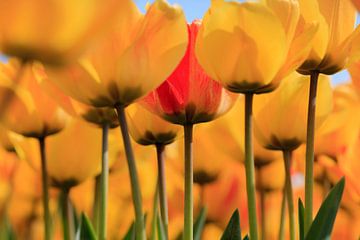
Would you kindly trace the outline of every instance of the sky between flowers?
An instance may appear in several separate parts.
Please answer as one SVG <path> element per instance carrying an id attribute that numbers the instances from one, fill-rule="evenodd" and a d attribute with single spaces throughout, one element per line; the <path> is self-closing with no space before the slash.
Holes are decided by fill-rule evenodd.
<path id="1" fill-rule="evenodd" d="M 169 0 L 167 1 L 173 4 L 175 3 L 181 5 L 184 10 L 186 17 L 189 22 L 197 18 L 202 18 L 203 15 L 209 7 L 210 5 L 210 1 L 212 0 Z M 334 75 L 332 83 L 335 85 L 345 82 L 349 80 L 349 75 L 347 71 L 345 70 L 346 71 L 341 71 L 341 72 Z M 140 9 L 144 12 L 145 10 L 145 6 L 147 2 L 153 2 L 153 0 L 135 0 L 135 1 Z M 0 61 L 6 61 L 6 57 L 0 55 Z M 357 20 L 357 24 L 359 24 L 360 22 L 360 16 L 358 16 Z M 239 0 L 237 1 L 241 2 L 244 0 Z"/>

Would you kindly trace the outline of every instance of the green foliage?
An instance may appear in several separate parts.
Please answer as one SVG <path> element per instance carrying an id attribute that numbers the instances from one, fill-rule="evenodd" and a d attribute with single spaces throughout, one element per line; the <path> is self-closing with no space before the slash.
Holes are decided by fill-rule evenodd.
<path id="1" fill-rule="evenodd" d="M 80 225 L 77 231 L 76 236 L 76 240 L 97 240 L 97 238 L 95 232 L 91 223 L 87 216 L 83 213 L 81 215 Z"/>
<path id="2" fill-rule="evenodd" d="M 345 180 L 343 177 L 335 186 L 330 192 L 321 206 L 306 236 L 305 240 L 325 240 L 330 239 L 331 234 L 335 220 L 342 196 L 345 184 Z"/>
<path id="3" fill-rule="evenodd" d="M 241 235 L 240 222 L 240 218 L 238 209 L 236 209 L 231 218 L 221 238 L 221 240 L 242 240 Z"/>

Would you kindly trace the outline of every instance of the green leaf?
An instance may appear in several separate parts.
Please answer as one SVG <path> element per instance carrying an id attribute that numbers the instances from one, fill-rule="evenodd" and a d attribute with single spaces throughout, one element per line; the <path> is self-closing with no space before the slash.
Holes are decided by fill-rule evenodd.
<path id="1" fill-rule="evenodd" d="M 239 213 L 238 209 L 236 209 L 231 218 L 221 238 L 221 240 L 241 240 L 242 238 L 241 239 L 240 221 Z"/>
<path id="2" fill-rule="evenodd" d="M 202 208 L 194 224 L 194 240 L 200 240 L 204 227 L 206 221 L 207 209 L 206 207 L 202 207 Z"/>
<path id="3" fill-rule="evenodd" d="M 249 236 L 247 235 L 246 235 L 243 240 L 249 240 Z"/>
<path id="4" fill-rule="evenodd" d="M 158 240 L 166 240 L 166 236 L 163 223 L 158 213 L 157 215 L 157 232 Z"/>
<path id="5" fill-rule="evenodd" d="M 135 240 L 135 226 L 134 221 L 129 228 L 126 234 L 123 239 L 124 240 Z"/>
<path id="6" fill-rule="evenodd" d="M 83 213 L 81 215 L 80 225 L 77 231 L 76 236 L 76 240 L 97 240 L 97 238 L 95 232 L 91 223 L 87 216 Z"/>
<path id="7" fill-rule="evenodd" d="M 303 203 L 299 197 L 298 202 L 298 210 L 299 226 L 299 238 L 300 240 L 304 240 L 304 234 L 305 236 L 304 231 L 304 207 Z"/>
<path id="8" fill-rule="evenodd" d="M 330 192 L 321 206 L 306 236 L 305 240 L 325 240 L 329 239 L 332 231 L 333 226 L 343 193 L 345 183 L 345 179 L 343 177 L 335 186 Z"/>

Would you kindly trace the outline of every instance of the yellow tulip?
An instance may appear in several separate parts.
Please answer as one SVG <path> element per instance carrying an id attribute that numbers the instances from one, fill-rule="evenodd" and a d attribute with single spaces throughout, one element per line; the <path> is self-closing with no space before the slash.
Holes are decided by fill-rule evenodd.
<path id="1" fill-rule="evenodd" d="M 278 159 L 270 163 L 257 168 L 256 169 L 256 186 L 259 191 L 280 191 L 284 188 L 285 178 L 285 173 L 284 164 L 281 158 Z"/>
<path id="2" fill-rule="evenodd" d="M 11 59 L 7 64 L 0 63 L 0 96 L 4 96 L 2 101 L 10 100 L 9 104 L 4 113 L 1 120 L 7 128 L 19 134 L 29 137 L 39 138 L 54 134 L 60 131 L 64 128 L 69 117 L 50 96 L 41 89 L 38 82 L 35 78 L 31 63 L 27 64 L 24 69 L 19 85 L 13 85 L 14 78 L 20 66 L 19 60 Z M 8 99 L 4 99 L 6 95 L 10 97 Z"/>
<path id="3" fill-rule="evenodd" d="M 78 120 L 70 122 L 67 128 L 59 134 L 46 138 L 46 148 L 47 168 L 48 174 L 52 181 L 52 185 L 59 187 L 72 187 L 82 182 L 87 179 L 95 176 L 100 173 L 101 163 L 101 130 Z M 40 162 L 40 154 L 38 150 L 38 143 L 32 139 L 25 139 L 18 143 L 16 149 L 20 157 L 28 162 L 34 169 L 38 170 Z M 118 154 L 117 146 L 115 137 L 110 134 L 109 145 L 109 161 L 112 162 L 117 158 Z"/>
<path id="4" fill-rule="evenodd" d="M 79 56 L 97 37 L 110 28 L 115 20 L 122 21 L 122 15 L 131 9 L 130 0 L 106 0 L 102 1 L 90 0 L 69 1 L 27 0 L 15 0 L 13 1 L 0 1 L 0 51 L 8 55 L 18 57 L 25 60 L 39 60 L 47 63 L 56 64 L 62 64 L 72 60 L 76 60 Z"/>
<path id="5" fill-rule="evenodd" d="M 100 44 L 89 51 L 85 57 L 65 69 L 53 68 L 47 68 L 47 72 L 52 80 L 67 94 L 79 101 L 97 107 L 103 107 L 126 106 L 160 85 L 175 68 L 185 53 L 188 38 L 186 21 L 183 12 L 179 7 L 171 6 L 164 0 L 157 0 L 149 6 L 146 14 L 142 15 L 132 2 L 132 8 L 125 11 L 123 18 L 113 29 L 112 34 Z"/>
<path id="6" fill-rule="evenodd" d="M 299 0 L 302 23 L 310 22 L 314 21 L 318 23 L 318 31 L 313 41 L 310 54 L 304 63 L 299 67 L 298 71 L 303 74 L 309 75 L 314 71 L 325 74 L 331 75 L 343 69 L 347 63 L 354 43 L 359 36 L 360 32 L 358 27 L 354 32 L 354 28 L 356 17 L 356 10 L 350 1 L 338 0 Z"/>
<path id="7" fill-rule="evenodd" d="M 358 0 L 352 0 L 353 3 L 359 12 L 360 9 L 360 1 Z"/>
<path id="8" fill-rule="evenodd" d="M 310 85 L 307 77 L 294 73 L 284 79 L 278 88 L 272 93 L 261 95 L 254 99 L 254 132 L 260 144 L 269 149 L 280 150 L 293 150 L 306 141 L 306 133 L 309 89 Z M 317 127 L 321 125 L 332 110 L 332 91 L 329 79 L 324 76 L 320 76 L 319 83 L 319 95 L 317 99 L 317 106 L 316 121 Z"/>
<path id="9" fill-rule="evenodd" d="M 43 66 L 39 63 L 35 63 L 33 69 L 35 76 L 43 90 L 47 92 L 68 114 L 74 117 L 80 117 L 86 121 L 94 124 L 102 128 L 105 124 L 112 128 L 116 128 L 119 124 L 117 115 L 114 109 L 105 107 L 103 108 L 96 108 L 82 103 L 64 94 L 48 77 Z"/>
<path id="10" fill-rule="evenodd" d="M 318 130 L 315 137 L 315 152 L 318 154 L 325 154 L 335 158 L 348 152 L 356 144 L 360 130 L 360 96 L 358 91 L 353 84 L 345 84 L 337 86 L 334 90 L 334 108 L 324 123 Z"/>
<path id="11" fill-rule="evenodd" d="M 213 0 L 210 10 L 204 15 L 203 26 L 200 30 L 197 41 L 196 52 L 200 63 L 207 73 L 214 79 L 220 82 L 231 91 L 241 93 L 260 93 L 273 90 L 277 86 L 281 79 L 299 66 L 306 58 L 310 49 L 310 43 L 316 32 L 317 28 L 315 24 L 300 25 L 299 8 L 297 1 L 268 0 L 263 3 L 255 2 L 240 3 L 236 2 L 227 2 L 223 0 Z"/>
<path id="12" fill-rule="evenodd" d="M 172 143 L 176 138 L 181 128 L 180 126 L 172 124 L 164 120 L 158 116 L 150 112 L 146 109 L 138 104 L 135 104 L 127 108 L 127 114 L 129 126 L 129 132 L 133 139 L 138 143 L 142 145 L 164 145 Z"/>

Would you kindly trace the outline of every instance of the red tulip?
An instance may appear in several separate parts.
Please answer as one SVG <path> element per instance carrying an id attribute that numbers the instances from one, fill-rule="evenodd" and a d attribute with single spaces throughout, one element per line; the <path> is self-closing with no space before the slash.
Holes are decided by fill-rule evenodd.
<path id="1" fill-rule="evenodd" d="M 165 82 L 143 99 L 142 102 L 147 108 L 171 122 L 182 125 L 187 124 L 191 124 L 210 121 L 219 116 L 227 112 L 232 106 L 236 99 L 236 96 L 227 91 L 217 82 L 216 82 L 207 75 L 199 64 L 195 56 L 195 45 L 196 39 L 201 23 L 199 20 L 195 20 L 192 24 L 188 25 L 189 37 L 189 44 L 185 56 L 172 74 L 168 78 Z"/>

